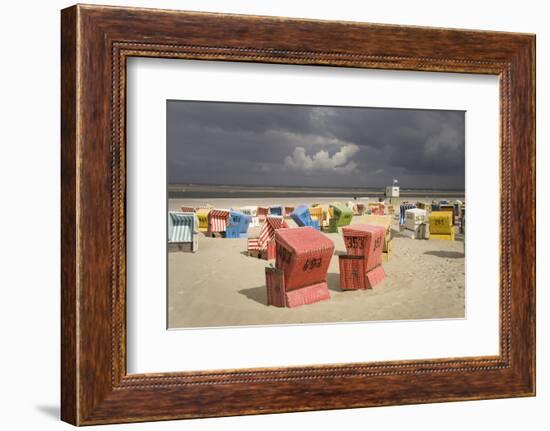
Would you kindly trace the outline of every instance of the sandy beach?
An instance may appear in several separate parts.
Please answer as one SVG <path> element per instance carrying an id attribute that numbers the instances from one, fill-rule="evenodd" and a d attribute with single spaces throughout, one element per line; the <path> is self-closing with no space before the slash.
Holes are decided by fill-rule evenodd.
<path id="1" fill-rule="evenodd" d="M 393 252 L 389 261 L 383 263 L 387 278 L 372 290 L 342 291 L 339 285 L 338 254 L 345 254 L 345 247 L 341 233 L 326 234 L 335 244 L 335 254 L 332 258 L 327 277 L 331 300 L 294 308 L 280 308 L 266 305 L 265 268 L 269 262 L 246 256 L 246 239 L 230 239 L 210 238 L 199 233 L 199 251 L 195 253 L 176 251 L 168 252 L 168 325 L 172 328 L 342 322 L 451 318 L 463 318 L 465 313 L 464 240 L 459 234 L 456 241 L 410 239 L 399 233 L 398 220 L 393 223 Z M 339 200 L 333 197 L 314 199 L 275 199 L 271 198 L 237 199 L 210 199 L 206 202 L 200 199 L 169 199 L 169 210 L 179 210 L 181 205 L 197 206 L 207 203 L 219 208 L 225 208 L 249 205 L 295 205 L 302 202 L 323 204 Z M 352 224 L 361 222 L 361 216 L 354 216 Z M 250 228 L 250 236 L 254 236 L 259 228 Z M 289 221 L 291 227 L 296 225 Z"/>

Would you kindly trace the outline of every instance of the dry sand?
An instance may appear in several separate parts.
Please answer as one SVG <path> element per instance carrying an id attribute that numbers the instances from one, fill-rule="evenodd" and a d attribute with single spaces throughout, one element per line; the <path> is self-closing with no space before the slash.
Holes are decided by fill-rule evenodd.
<path id="1" fill-rule="evenodd" d="M 171 251 L 168 256 L 168 322 L 170 328 L 342 322 L 446 318 L 464 318 L 465 312 L 464 241 L 459 235 L 456 241 L 434 240 L 413 240 L 399 234 L 396 220 L 393 233 L 393 253 L 389 261 L 383 263 L 387 278 L 372 290 L 352 291 L 341 291 L 339 285 L 338 254 L 346 253 L 341 233 L 325 234 L 335 242 L 336 249 L 329 268 L 327 277 L 331 300 L 294 308 L 280 308 L 266 305 L 265 273 L 266 261 L 246 256 L 246 239 L 231 239 L 209 238 L 200 233 L 198 253 Z M 252 203 L 245 200 L 211 199 L 210 203 L 218 208 L 249 205 L 297 204 L 302 201 L 271 200 L 254 199 Z M 199 205 L 201 200 L 189 200 L 171 199 L 168 207 L 177 211 L 182 204 Z M 326 201 L 307 198 L 305 203 Z M 354 217 L 352 223 L 360 223 L 360 217 Z M 326 202 L 338 200 L 333 197 Z"/>

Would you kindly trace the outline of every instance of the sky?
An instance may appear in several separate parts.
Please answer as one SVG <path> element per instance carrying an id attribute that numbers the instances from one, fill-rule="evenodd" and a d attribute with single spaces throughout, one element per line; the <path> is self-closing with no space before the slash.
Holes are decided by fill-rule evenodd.
<path id="1" fill-rule="evenodd" d="M 168 183 L 175 183 L 341 187 L 381 187 L 391 184 L 394 177 L 402 188 L 465 189 L 465 112 L 457 111 L 265 104 L 183 101 L 167 101 L 167 151 Z"/>

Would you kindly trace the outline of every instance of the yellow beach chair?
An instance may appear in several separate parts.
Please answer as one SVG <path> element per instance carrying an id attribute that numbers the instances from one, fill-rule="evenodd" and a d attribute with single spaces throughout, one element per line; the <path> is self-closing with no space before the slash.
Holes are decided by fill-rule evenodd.
<path id="1" fill-rule="evenodd" d="M 435 239 L 451 240 L 455 240 L 455 232 L 453 222 L 453 213 L 449 211 L 433 211 L 429 216 L 429 224 L 430 240 Z"/>
<path id="2" fill-rule="evenodd" d="M 385 231 L 385 235 L 384 240 L 382 254 L 382 259 L 386 261 L 390 259 L 392 248 L 392 233 L 391 229 L 392 217 L 389 215 L 363 215 L 361 218 L 361 223 L 366 224 L 380 226 L 384 227 Z"/>

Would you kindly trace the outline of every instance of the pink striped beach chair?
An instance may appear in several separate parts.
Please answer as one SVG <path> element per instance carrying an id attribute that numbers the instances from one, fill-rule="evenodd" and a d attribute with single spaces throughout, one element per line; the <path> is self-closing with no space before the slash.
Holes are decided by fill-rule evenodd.
<path id="1" fill-rule="evenodd" d="M 212 234 L 225 232 L 228 224 L 229 224 L 230 211 L 225 209 L 211 209 L 208 215 L 208 233 Z"/>
<path id="2" fill-rule="evenodd" d="M 262 226 L 258 238 L 249 238 L 247 244 L 247 251 L 248 255 L 269 260 L 275 258 L 275 232 L 277 229 L 288 228 L 288 225 L 281 216 L 267 216 L 266 221 Z"/>

